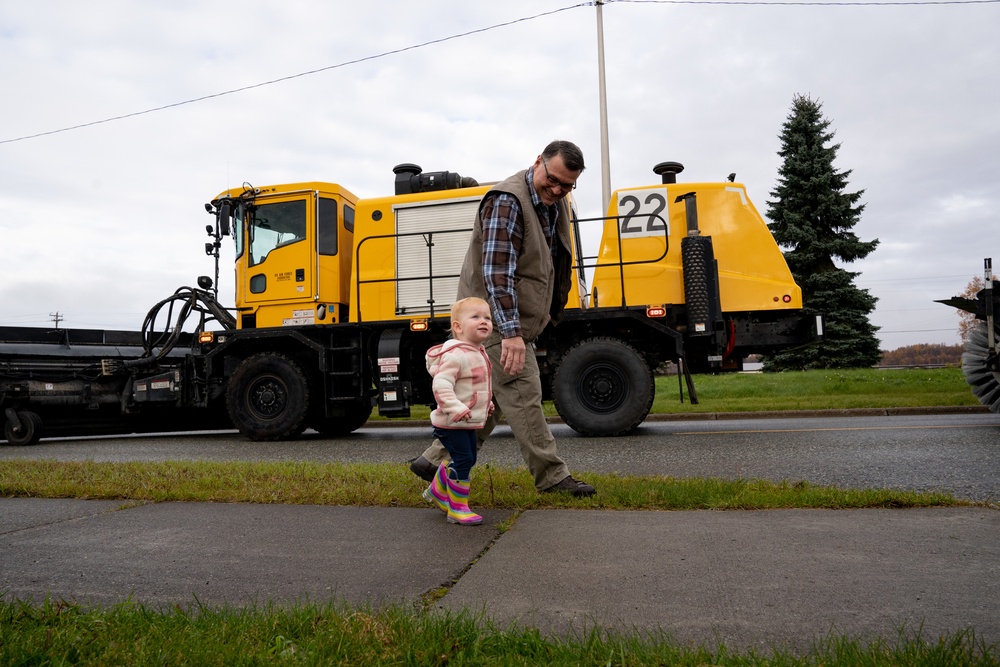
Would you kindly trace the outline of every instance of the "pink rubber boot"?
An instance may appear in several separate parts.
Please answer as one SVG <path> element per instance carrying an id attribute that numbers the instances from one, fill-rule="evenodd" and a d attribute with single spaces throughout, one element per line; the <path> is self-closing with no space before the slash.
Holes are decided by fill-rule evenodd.
<path id="1" fill-rule="evenodd" d="M 448 491 L 449 505 L 447 522 L 463 525 L 480 525 L 483 520 L 481 516 L 471 511 L 468 506 L 468 498 L 470 487 L 470 480 L 452 479 L 455 474 L 454 470 L 449 470 L 449 474 L 446 479 Z"/>
<path id="2" fill-rule="evenodd" d="M 447 461 L 443 461 L 439 466 L 434 478 L 426 490 L 423 492 L 422 497 L 428 502 L 434 504 L 440 509 L 445 512 L 449 512 L 450 508 L 448 485 Z"/>

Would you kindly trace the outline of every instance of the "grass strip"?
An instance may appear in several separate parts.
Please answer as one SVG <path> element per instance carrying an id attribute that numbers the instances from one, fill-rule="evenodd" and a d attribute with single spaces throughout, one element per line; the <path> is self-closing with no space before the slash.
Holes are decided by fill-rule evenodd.
<path id="1" fill-rule="evenodd" d="M 129 500 L 134 501 L 181 501 L 403 507 L 426 507 L 421 494 L 426 485 L 401 464 L 286 462 L 210 462 L 188 461 L 148 462 L 68 462 L 49 460 L 0 460 L 0 496 Z M 806 481 L 770 481 L 758 479 L 683 478 L 587 473 L 601 492 L 590 498 L 578 499 L 565 494 L 538 494 L 525 468 L 512 469 L 487 466 L 476 467 L 471 501 L 476 508 L 540 509 L 555 508 L 625 510 L 760 509 L 793 508 L 889 508 L 943 506 L 970 504 L 944 492 L 922 492 L 888 489 L 848 489 L 815 485 Z"/>
<path id="2" fill-rule="evenodd" d="M 835 369 L 772 373 L 754 373 L 695 376 L 694 380 L 699 401 L 697 405 L 679 403 L 676 377 L 657 377 L 657 398 L 654 402 L 653 413 L 704 412 L 748 412 L 764 410 L 864 409 L 958 406 L 976 406 L 980 404 L 971 392 L 960 367 L 931 369 Z"/>
<path id="3" fill-rule="evenodd" d="M 834 635 L 813 641 L 811 647 L 798 653 L 782 647 L 744 651 L 675 642 L 666 631 L 624 632 L 595 629 L 567 637 L 544 636 L 535 628 L 515 626 L 501 628 L 488 621 L 468 614 L 439 611 L 424 613 L 398 606 L 377 609 L 356 609 L 332 603 L 240 608 L 173 607 L 159 611 L 129 602 L 106 608 L 86 608 L 70 603 L 49 600 L 37 605 L 21 602 L 0 602 L 0 665 L 333 665 L 447 665 L 451 667 L 483 665 L 617 665 L 748 666 L 765 665 L 837 667 L 907 665 L 997 666 L 997 647 L 977 638 L 971 629 L 933 638 L 900 629 L 895 640 L 877 639 L 866 641 Z"/>
<path id="4" fill-rule="evenodd" d="M 774 373 L 728 373 L 716 375 L 697 375 L 693 377 L 699 402 L 692 404 L 685 388 L 684 402 L 680 402 L 677 376 L 659 376 L 655 377 L 656 393 L 650 414 L 668 414 L 811 410 L 878 409 L 968 406 L 980 406 L 965 380 L 961 367 L 936 368 L 880 369 L 876 368 L 815 370 Z M 426 406 L 411 406 L 411 419 L 428 419 L 430 409 Z M 547 415 L 554 417 L 557 413 L 552 402 L 548 401 L 543 405 Z M 374 414 L 372 420 L 387 419 Z"/>

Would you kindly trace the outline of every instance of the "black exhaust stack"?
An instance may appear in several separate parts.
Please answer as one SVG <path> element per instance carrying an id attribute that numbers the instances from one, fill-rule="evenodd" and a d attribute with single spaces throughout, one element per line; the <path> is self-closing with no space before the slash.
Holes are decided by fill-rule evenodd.
<path id="1" fill-rule="evenodd" d="M 676 175 L 680 173 L 684 170 L 684 166 L 680 162 L 666 161 L 654 166 L 653 170 L 655 174 L 660 175 L 663 184 L 672 184 L 676 183 Z"/>

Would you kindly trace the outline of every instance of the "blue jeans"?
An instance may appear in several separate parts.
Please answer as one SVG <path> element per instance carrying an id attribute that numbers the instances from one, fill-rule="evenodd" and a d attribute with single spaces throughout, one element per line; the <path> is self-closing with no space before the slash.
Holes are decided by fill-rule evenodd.
<path id="1" fill-rule="evenodd" d="M 454 469 L 459 480 L 468 480 L 477 458 L 477 444 L 476 429 L 443 429 L 434 427 L 432 433 L 434 438 L 439 439 L 449 454 L 451 461 L 450 467 Z"/>

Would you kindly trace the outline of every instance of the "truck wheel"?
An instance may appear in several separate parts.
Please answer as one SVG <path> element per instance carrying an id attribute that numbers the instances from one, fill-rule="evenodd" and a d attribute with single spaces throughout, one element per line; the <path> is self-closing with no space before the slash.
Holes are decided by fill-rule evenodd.
<path id="1" fill-rule="evenodd" d="M 226 394 L 227 407 L 232 421 L 242 434 L 253 440 L 284 440 L 297 438 L 304 429 L 309 406 L 309 391 L 306 376 L 296 363 L 285 355 L 274 353 L 261 353 L 247 358 L 239 364 L 229 381 Z"/>
<path id="2" fill-rule="evenodd" d="M 617 339 L 600 337 L 584 340 L 570 349 L 562 359 L 553 379 L 553 398 L 556 409 L 567 425 L 584 436 L 616 436 L 631 432 L 646 418 L 652 405 L 655 389 L 653 374 L 642 356 L 635 348 Z"/>
<path id="3" fill-rule="evenodd" d="M 346 435 L 355 431 L 367 422 L 373 409 L 370 403 L 366 402 L 353 406 L 344 416 L 323 418 L 317 420 L 311 426 L 321 435 L 333 437 Z"/>
<path id="4" fill-rule="evenodd" d="M 28 446 L 36 444 L 39 440 L 41 435 L 41 419 L 36 413 L 29 411 L 18 411 L 17 416 L 20 423 L 20 428 L 15 429 L 9 421 L 5 421 L 4 428 L 4 436 L 8 443 L 15 446 Z"/>

